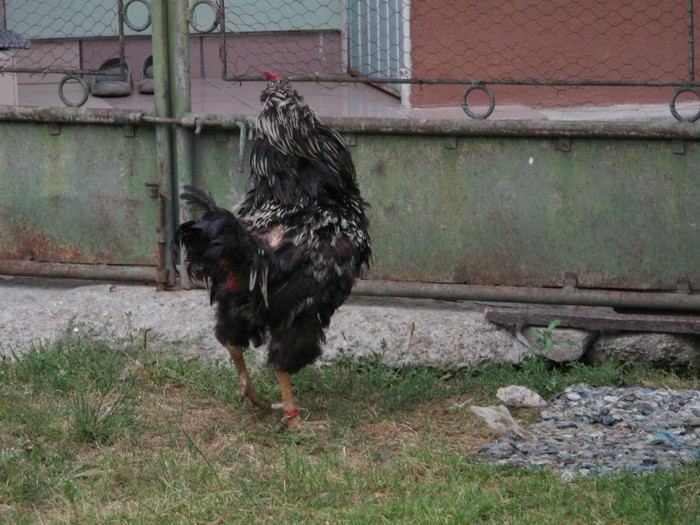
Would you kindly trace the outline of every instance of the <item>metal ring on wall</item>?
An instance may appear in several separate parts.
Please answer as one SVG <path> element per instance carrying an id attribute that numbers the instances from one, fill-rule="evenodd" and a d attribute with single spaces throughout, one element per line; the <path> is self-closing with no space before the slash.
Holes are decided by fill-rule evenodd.
<path id="1" fill-rule="evenodd" d="M 190 7 L 188 11 L 187 18 L 190 25 L 195 31 L 202 33 L 211 33 L 218 27 L 221 21 L 221 14 L 218 6 L 214 4 L 211 0 L 196 0 Z M 194 15 L 194 11 L 198 6 L 203 4 L 209 5 L 215 13 L 214 20 L 210 27 L 205 28 L 196 23 Z"/>
<path id="2" fill-rule="evenodd" d="M 89 89 L 87 84 L 83 77 L 76 75 L 69 74 L 69 75 L 64 76 L 58 86 L 58 93 L 61 100 L 66 106 L 75 107 L 79 107 L 85 104 L 89 97 Z M 76 80 L 83 87 L 83 97 L 77 102 L 70 101 L 64 94 L 64 85 L 71 80 Z"/>
<path id="3" fill-rule="evenodd" d="M 127 0 L 123 8 L 123 19 L 125 24 L 131 29 L 136 32 L 140 32 L 146 29 L 151 25 L 152 21 L 150 13 L 150 7 L 149 3 L 145 0 Z M 127 13 L 129 8 L 133 3 L 140 3 L 144 5 L 148 11 L 148 15 L 146 21 L 143 25 L 139 26 L 133 25 L 130 21 Z"/>
<path id="4" fill-rule="evenodd" d="M 669 104 L 671 113 L 678 121 L 683 122 L 694 122 L 700 119 L 700 110 L 695 114 L 689 118 L 685 118 L 678 113 L 676 109 L 676 101 L 678 96 L 683 93 L 687 92 L 691 92 L 695 94 L 700 101 L 700 92 L 698 89 L 689 87 L 682 87 L 674 92 L 671 98 L 670 104 Z"/>
<path id="5" fill-rule="evenodd" d="M 495 108 L 495 99 L 493 93 L 486 86 L 475 84 L 465 90 L 462 97 L 462 107 L 465 113 L 470 117 L 477 120 L 483 120 L 489 117 Z M 489 105 L 487 111 L 482 114 L 476 114 L 469 109 L 467 102 L 468 95 L 475 90 L 480 90 L 487 94 L 489 98 Z"/>

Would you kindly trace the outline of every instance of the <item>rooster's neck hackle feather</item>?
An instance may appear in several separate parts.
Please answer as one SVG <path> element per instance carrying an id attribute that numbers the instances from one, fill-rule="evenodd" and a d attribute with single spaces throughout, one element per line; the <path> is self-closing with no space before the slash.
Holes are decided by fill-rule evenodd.
<path id="1" fill-rule="evenodd" d="M 256 120 L 257 139 L 251 157 L 251 170 L 253 179 L 259 192 L 257 196 L 258 203 L 269 196 L 287 204 L 295 201 L 313 199 L 317 196 L 320 184 L 325 185 L 331 194 L 343 194 L 354 189 L 355 170 L 346 143 L 336 131 L 320 122 L 313 110 L 305 104 L 303 98 L 286 80 L 280 79 L 268 83 L 261 96 L 262 109 Z M 266 189 L 270 195 L 263 195 Z"/>

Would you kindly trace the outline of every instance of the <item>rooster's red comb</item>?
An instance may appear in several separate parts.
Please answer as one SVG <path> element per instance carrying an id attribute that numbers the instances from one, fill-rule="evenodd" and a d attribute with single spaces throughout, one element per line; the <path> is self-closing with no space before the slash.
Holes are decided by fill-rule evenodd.
<path id="1" fill-rule="evenodd" d="M 263 72 L 266 79 L 266 80 L 270 81 L 274 81 L 279 79 L 279 76 L 275 74 L 268 71 L 265 71 Z"/>

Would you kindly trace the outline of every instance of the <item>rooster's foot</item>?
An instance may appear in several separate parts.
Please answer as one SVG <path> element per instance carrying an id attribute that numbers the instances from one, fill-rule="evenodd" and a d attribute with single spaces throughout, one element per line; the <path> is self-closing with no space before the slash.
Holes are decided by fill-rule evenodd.
<path id="1" fill-rule="evenodd" d="M 237 394 L 238 398 L 241 402 L 247 397 L 253 405 L 264 410 L 269 410 L 271 407 L 270 403 L 259 397 L 255 393 L 249 378 L 245 376 L 239 377 L 240 385 Z"/>
<path id="2" fill-rule="evenodd" d="M 306 433 L 311 433 L 318 430 L 322 430 L 327 428 L 327 423 L 320 421 L 313 421 L 303 420 L 296 409 L 291 411 L 285 411 L 277 427 L 277 431 L 281 432 L 286 430 L 290 431 Z"/>
<path id="3" fill-rule="evenodd" d="M 278 368 L 274 368 L 279 383 L 282 400 L 282 404 L 274 404 L 271 408 L 281 408 L 283 411 L 283 417 L 277 430 L 284 430 L 284 429 L 296 431 L 303 430 L 313 430 L 325 427 L 324 423 L 320 423 L 306 421 L 302 421 L 293 399 L 289 373 Z"/>

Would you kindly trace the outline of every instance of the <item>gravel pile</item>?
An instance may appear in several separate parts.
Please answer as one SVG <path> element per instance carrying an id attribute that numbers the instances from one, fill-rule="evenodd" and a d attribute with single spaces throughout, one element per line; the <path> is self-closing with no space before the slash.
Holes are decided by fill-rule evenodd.
<path id="1" fill-rule="evenodd" d="M 549 405 L 541 409 L 540 421 L 526 430 L 533 437 L 531 441 L 506 437 L 495 443 L 483 445 L 478 452 L 478 457 L 497 464 L 531 467 L 549 467 L 559 472 L 564 479 L 572 479 L 578 475 L 616 473 L 626 470 L 634 472 L 651 472 L 658 468 L 675 468 L 700 459 L 700 392 L 695 390 L 679 391 L 668 389 L 594 387 L 583 384 L 570 387 L 553 397 Z"/>

